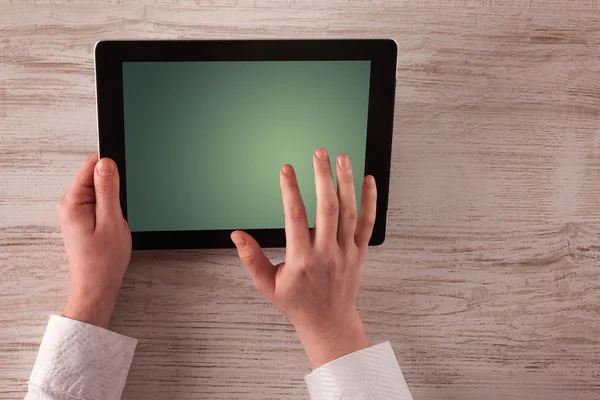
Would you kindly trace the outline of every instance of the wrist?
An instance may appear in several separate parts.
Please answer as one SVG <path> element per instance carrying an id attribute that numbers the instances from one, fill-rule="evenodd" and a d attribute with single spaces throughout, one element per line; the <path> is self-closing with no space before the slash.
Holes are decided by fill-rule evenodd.
<path id="1" fill-rule="evenodd" d="M 72 289 L 67 299 L 62 316 L 94 325 L 107 329 L 111 317 L 114 309 L 118 292 L 117 293 L 109 292 L 100 292 L 81 290 L 74 290 Z"/>
<path id="2" fill-rule="evenodd" d="M 363 349 L 369 346 L 368 339 L 364 330 L 362 322 L 358 316 L 349 321 L 337 324 L 327 329 L 319 329 L 300 327 L 296 327 L 297 332 L 303 345 L 311 366 L 313 370 L 323 365 L 346 355 Z"/>

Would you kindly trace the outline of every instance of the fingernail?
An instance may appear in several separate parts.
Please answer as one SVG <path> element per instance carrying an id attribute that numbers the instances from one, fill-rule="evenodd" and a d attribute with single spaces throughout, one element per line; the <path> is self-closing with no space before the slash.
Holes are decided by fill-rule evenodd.
<path id="1" fill-rule="evenodd" d="M 366 183 L 365 181 L 367 187 L 371 188 L 375 187 L 375 181 L 373 176 L 367 176 L 366 181 Z"/>
<path id="2" fill-rule="evenodd" d="M 236 246 L 244 246 L 246 243 L 245 239 L 243 236 L 235 235 L 231 237 L 232 240 Z"/>
<path id="3" fill-rule="evenodd" d="M 339 156 L 338 156 L 337 160 L 339 168 L 348 169 L 350 168 L 350 161 L 348 156 L 344 154 L 343 154 Z"/>
<path id="4" fill-rule="evenodd" d="M 328 153 L 326 149 L 322 148 L 318 149 L 317 149 L 315 153 L 318 159 L 324 161 L 328 160 Z"/>
<path id="5" fill-rule="evenodd" d="M 293 174 L 293 169 L 291 165 L 287 164 L 285 164 L 282 168 L 281 170 L 284 175 L 288 176 L 292 176 Z"/>
<path id="6" fill-rule="evenodd" d="M 98 163 L 97 166 L 98 174 L 101 176 L 106 177 L 111 176 L 114 174 L 115 170 L 115 163 L 111 160 L 106 158 L 102 158 Z"/>

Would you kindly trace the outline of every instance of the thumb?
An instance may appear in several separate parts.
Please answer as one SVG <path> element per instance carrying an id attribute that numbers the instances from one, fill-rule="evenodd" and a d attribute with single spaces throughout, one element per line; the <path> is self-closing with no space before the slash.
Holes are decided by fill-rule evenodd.
<path id="1" fill-rule="evenodd" d="M 94 175 L 94 184 L 96 200 L 96 224 L 99 225 L 107 224 L 122 219 L 122 214 L 119 196 L 119 176 L 116 165 L 113 160 L 107 158 L 103 158 L 96 163 Z"/>
<path id="2" fill-rule="evenodd" d="M 234 231 L 231 235 L 232 240 L 236 246 L 239 258 L 245 266 L 251 276 L 256 289 L 268 299 L 274 291 L 275 285 L 275 275 L 276 269 L 264 254 L 259 245 L 253 237 L 242 231 Z"/>

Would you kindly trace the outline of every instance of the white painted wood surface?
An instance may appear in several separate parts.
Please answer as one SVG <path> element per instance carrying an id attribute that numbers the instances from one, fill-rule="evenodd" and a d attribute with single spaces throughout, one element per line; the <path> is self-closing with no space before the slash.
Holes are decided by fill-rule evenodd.
<path id="1" fill-rule="evenodd" d="M 392 37 L 399 42 L 398 86 L 388 238 L 384 246 L 371 250 L 359 306 L 372 342 L 391 340 L 415 399 L 600 399 L 600 7 L 597 0 L 455 0 L 449 1 L 383 0 L 63 1 L 0 1 L 0 399 L 21 399 L 49 314 L 60 312 L 66 294 L 68 275 L 54 205 L 86 155 L 95 150 L 95 109 L 92 49 L 96 40 L 121 38 Z M 292 328 L 255 291 L 231 250 L 135 253 L 113 320 L 113 330 L 140 339 L 123 399 L 307 399 L 303 378 L 309 367 Z M 269 252 L 280 260 L 282 251 Z"/>

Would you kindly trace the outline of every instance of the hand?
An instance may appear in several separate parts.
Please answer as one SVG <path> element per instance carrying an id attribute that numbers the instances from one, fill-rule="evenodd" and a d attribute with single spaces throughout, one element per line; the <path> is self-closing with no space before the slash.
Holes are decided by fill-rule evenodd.
<path id="1" fill-rule="evenodd" d="M 87 159 L 75 178 L 71 186 L 59 201 L 58 210 L 61 229 L 64 240 L 71 273 L 70 290 L 63 316 L 107 328 L 124 275 L 130 260 L 132 246 L 130 230 L 122 214 L 119 198 L 119 173 L 113 160 L 106 158 L 99 160 L 95 153 Z"/>
<path id="2" fill-rule="evenodd" d="M 373 176 L 368 176 L 363 180 L 360 214 L 357 222 L 357 209 L 351 164 L 347 155 L 340 155 L 336 161 L 338 182 L 337 191 L 333 180 L 329 158 L 326 149 L 318 149 L 313 156 L 316 183 L 317 207 L 314 230 L 310 231 L 305 210 L 294 171 L 290 165 L 284 165 L 279 172 L 285 218 L 286 246 L 285 261 L 275 267 L 267 258 L 256 241 L 247 233 L 240 231 L 233 232 L 231 237 L 237 248 L 239 257 L 247 268 L 257 289 L 278 309 L 285 315 L 294 326 L 303 344 L 313 369 L 349 353 L 368 347 L 368 341 L 356 308 L 356 299 L 362 277 L 368 244 L 375 220 L 376 202 L 376 188 Z"/>

